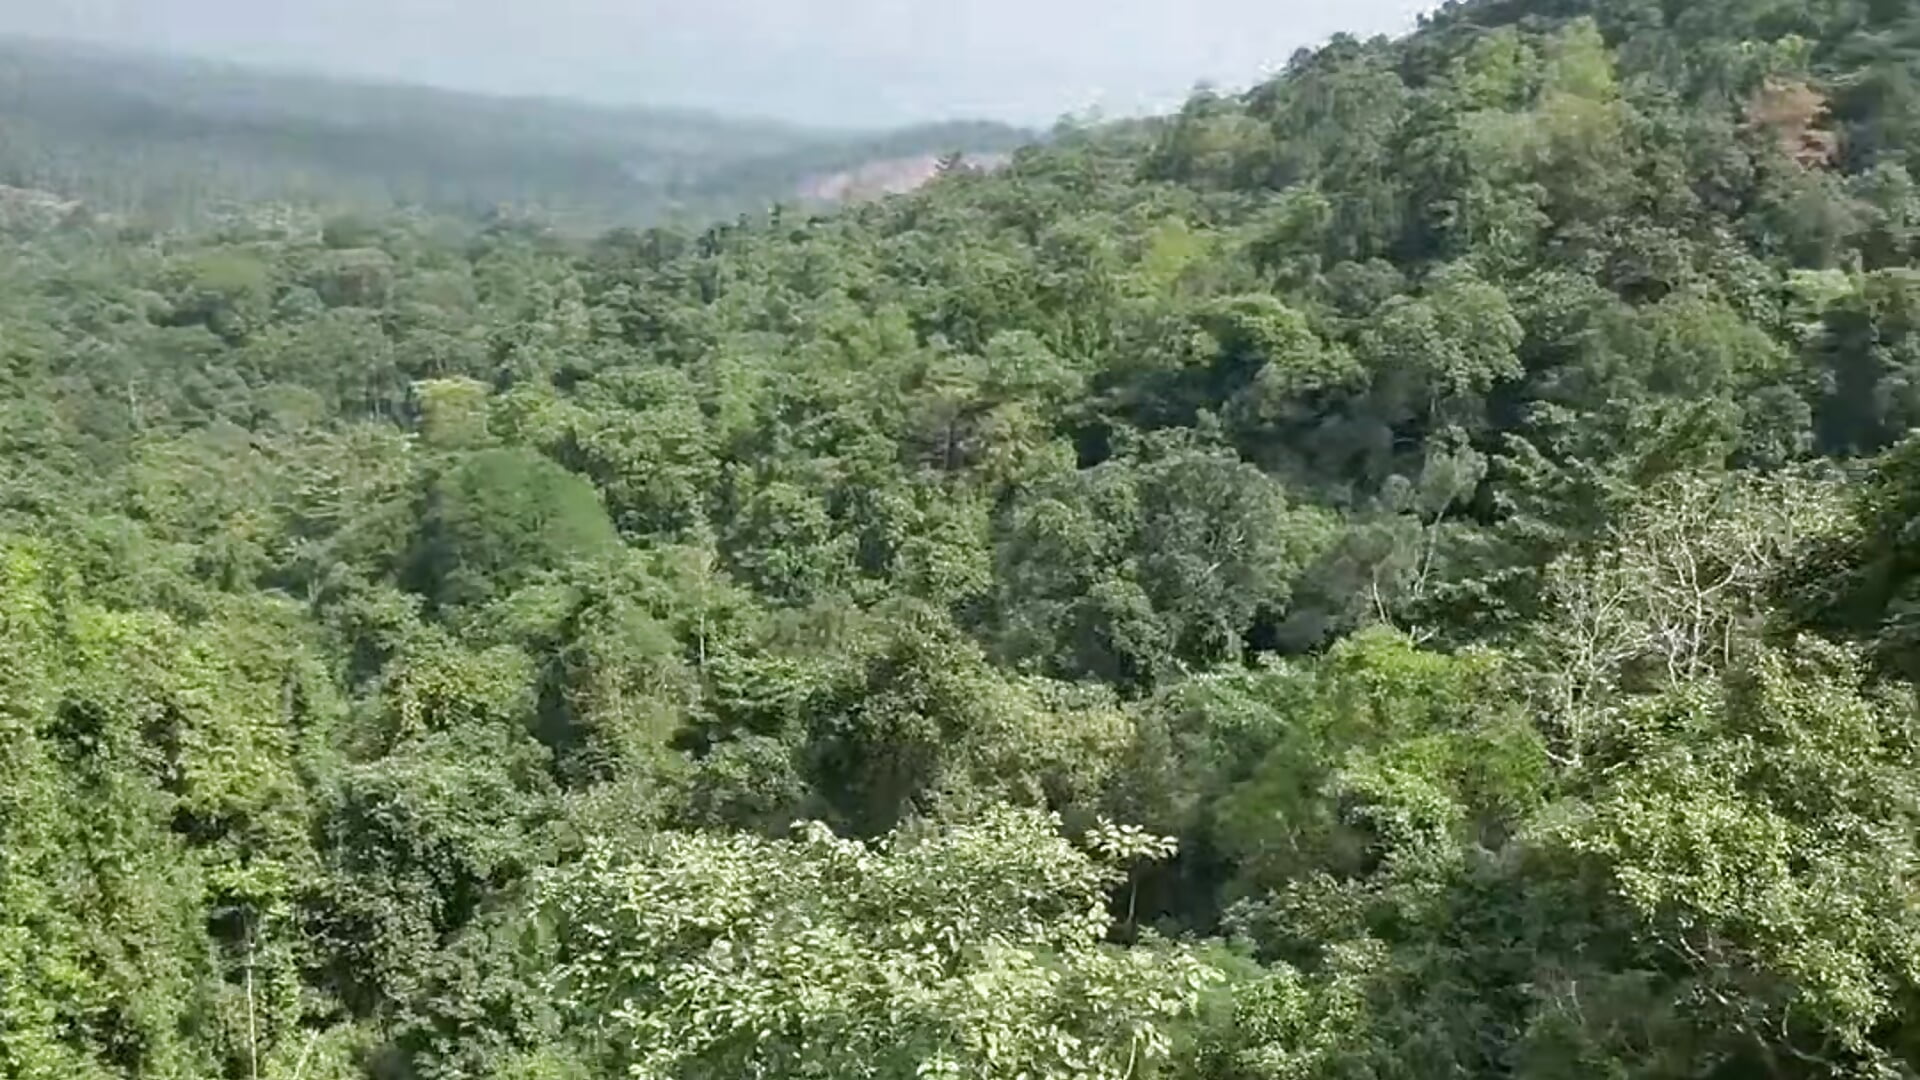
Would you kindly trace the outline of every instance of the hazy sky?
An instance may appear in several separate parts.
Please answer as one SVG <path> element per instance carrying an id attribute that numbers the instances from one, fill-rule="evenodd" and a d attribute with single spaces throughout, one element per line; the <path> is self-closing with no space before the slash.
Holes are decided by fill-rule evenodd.
<path id="1" fill-rule="evenodd" d="M 60 37 L 478 90 L 710 108 L 826 124 L 879 124 L 967 115 L 1041 124 L 1096 103 L 1115 114 L 1174 103 L 1199 79 L 1235 87 L 1284 62 L 1293 50 L 1343 30 L 1366 34 L 1406 29 L 1430 0 L 616 0 L 0 0 L 0 31 Z"/>

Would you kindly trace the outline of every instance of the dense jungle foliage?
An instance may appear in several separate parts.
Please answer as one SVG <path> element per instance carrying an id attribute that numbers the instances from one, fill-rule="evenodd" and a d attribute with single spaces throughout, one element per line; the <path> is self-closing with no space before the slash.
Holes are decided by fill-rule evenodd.
<path id="1" fill-rule="evenodd" d="M 7 234 L 0 277 L 0 1074 L 25 1080 L 750 1078 L 1900 1078 L 1920 1070 L 1920 441 L 1920 11 L 1904 0 L 1473 0 L 1399 41 L 1337 39 L 1243 96 L 1197 95 L 1177 117 L 1066 132 L 992 177 L 955 172 L 918 194 L 825 217 L 780 211 L 697 232 L 621 231 L 578 247 L 528 225 L 261 215 L 214 233 L 154 233 L 83 218 Z"/>

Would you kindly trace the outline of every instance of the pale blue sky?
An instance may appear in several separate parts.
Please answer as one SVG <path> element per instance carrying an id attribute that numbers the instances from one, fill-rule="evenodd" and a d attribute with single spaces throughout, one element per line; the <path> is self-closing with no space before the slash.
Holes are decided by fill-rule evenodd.
<path id="1" fill-rule="evenodd" d="M 1431 0 L 729 0 L 0 0 L 0 31 L 69 38 L 329 72 L 513 94 L 539 94 L 628 103 L 694 106 L 824 124 L 887 124 L 961 115 L 1040 123 L 1097 104 L 1113 115 L 1175 104 L 1197 80 L 1240 86 L 1338 30 L 1369 34 L 1406 30 Z"/>

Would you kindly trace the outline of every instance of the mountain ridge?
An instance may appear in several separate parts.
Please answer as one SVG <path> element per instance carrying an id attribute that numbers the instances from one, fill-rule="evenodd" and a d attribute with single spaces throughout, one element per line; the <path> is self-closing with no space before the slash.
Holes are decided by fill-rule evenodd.
<path id="1" fill-rule="evenodd" d="M 1005 151 L 1036 138 L 1033 133 L 988 121 L 960 121 L 884 131 L 832 130 L 690 110 L 478 94 L 396 82 L 372 82 L 31 38 L 0 38 L 0 182 L 78 197 L 111 211 L 165 218 L 191 217 L 213 201 L 337 202 L 340 209 L 371 211 L 408 203 L 447 212 L 471 212 L 508 204 L 546 215 L 577 230 L 720 217 L 798 198 L 808 178 L 903 154 Z"/>

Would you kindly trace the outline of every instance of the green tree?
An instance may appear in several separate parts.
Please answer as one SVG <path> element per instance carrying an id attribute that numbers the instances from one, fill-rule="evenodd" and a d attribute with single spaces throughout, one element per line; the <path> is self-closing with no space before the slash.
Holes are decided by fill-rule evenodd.
<path id="1" fill-rule="evenodd" d="M 1100 942 L 1108 924 L 1102 897 L 1115 872 L 1060 839 L 1056 822 L 1034 813 L 1003 812 L 920 836 L 904 833 L 872 846 L 836 838 L 821 825 L 802 826 L 793 840 L 767 841 L 735 836 L 666 836 L 633 853 L 597 850 L 578 866 L 544 881 L 540 895 L 558 924 L 562 953 L 557 989 L 586 1024 L 597 1056 L 636 1075 L 668 1077 L 851 1075 L 904 1078 L 923 1075 L 1109 1077 L 1142 1076 L 1168 1059 L 1171 1024 L 1189 1012 L 1213 973 L 1187 952 L 1162 944 L 1117 950 Z"/>
<path id="2" fill-rule="evenodd" d="M 454 460 L 430 485 L 408 576 L 438 606 L 449 608 L 500 598 L 543 572 L 561 569 L 573 561 L 607 557 L 620 543 L 595 490 L 583 479 L 538 454 L 523 450 L 484 450 Z"/>

